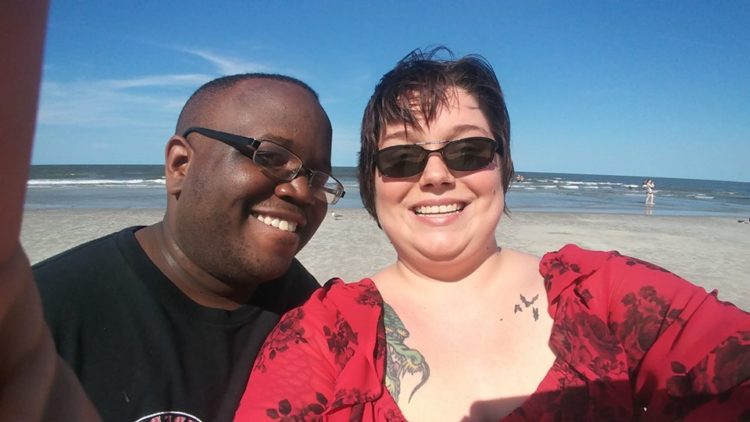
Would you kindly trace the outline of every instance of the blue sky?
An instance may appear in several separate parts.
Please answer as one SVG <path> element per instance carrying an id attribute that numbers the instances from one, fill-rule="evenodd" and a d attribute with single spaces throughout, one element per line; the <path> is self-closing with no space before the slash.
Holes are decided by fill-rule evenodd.
<path id="1" fill-rule="evenodd" d="M 458 55 L 476 53 L 485 56 L 494 67 L 505 92 L 511 119 L 513 156 L 518 172 L 533 171 L 750 181 L 750 1 L 511 1 L 462 2 L 384 1 L 358 5 L 351 1 L 211 1 L 95 1 L 51 0 L 39 114 L 33 164 L 162 164 L 164 146 L 173 130 L 181 105 L 198 86 L 220 75 L 255 71 L 285 73 L 304 80 L 317 90 L 333 124 L 333 166 L 355 166 L 362 110 L 379 78 L 410 50 L 444 43 Z"/>

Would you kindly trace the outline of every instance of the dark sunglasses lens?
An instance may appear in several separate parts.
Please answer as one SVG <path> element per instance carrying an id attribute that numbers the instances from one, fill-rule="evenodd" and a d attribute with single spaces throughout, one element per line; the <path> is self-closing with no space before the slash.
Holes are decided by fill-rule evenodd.
<path id="1" fill-rule="evenodd" d="M 390 177 L 409 177 L 417 174 L 423 170 L 426 162 L 427 151 L 416 145 L 400 145 L 383 149 L 378 152 L 376 164 L 380 172 L 384 175 Z"/>
<path id="2" fill-rule="evenodd" d="M 481 138 L 469 138 L 448 143 L 444 148 L 443 155 L 446 164 L 450 169 L 460 171 L 466 171 L 477 170 L 485 167 L 492 161 L 495 151 L 495 143 L 487 139 Z"/>
<path id="3" fill-rule="evenodd" d="M 442 148 L 441 153 L 444 161 L 448 168 L 458 171 L 472 171 L 486 167 L 492 160 L 496 151 L 496 143 L 489 138 L 467 138 L 448 143 Z M 400 145 L 379 150 L 377 157 L 377 167 L 383 175 L 390 177 L 411 177 L 424 170 L 430 152 L 417 145 Z"/>

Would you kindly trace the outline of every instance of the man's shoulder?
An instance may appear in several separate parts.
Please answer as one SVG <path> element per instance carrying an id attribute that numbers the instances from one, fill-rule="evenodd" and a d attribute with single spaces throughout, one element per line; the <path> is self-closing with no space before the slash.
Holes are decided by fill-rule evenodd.
<path id="1" fill-rule="evenodd" d="M 85 242 L 47 258 L 33 265 L 32 269 L 36 271 L 38 269 L 61 264 L 62 263 L 66 264 L 71 260 L 81 259 L 88 260 L 93 254 L 97 254 L 109 248 L 117 246 L 118 238 L 134 237 L 135 231 L 142 227 L 139 226 L 133 226 Z"/>
<path id="2" fill-rule="evenodd" d="M 50 285 L 63 286 L 66 280 L 72 280 L 78 283 L 88 278 L 94 278 L 97 274 L 114 272 L 123 263 L 122 256 L 126 250 L 136 248 L 137 244 L 134 234 L 139 227 L 130 227 L 81 244 L 44 260 L 32 266 L 35 279 L 43 296 Z"/>
<path id="3" fill-rule="evenodd" d="M 304 303 L 320 285 L 313 275 L 294 257 L 290 266 L 286 273 L 278 279 L 266 282 L 260 285 L 253 298 L 252 302 L 274 312 L 281 314 Z"/>
<path id="4" fill-rule="evenodd" d="M 77 246 L 34 265 L 33 272 L 40 296 L 45 317 L 53 333 L 59 352 L 75 350 L 74 342 L 69 335 L 89 323 L 96 325 L 109 320 L 112 313 L 112 304 L 121 304 L 129 296 L 138 298 L 140 293 L 133 281 L 136 273 L 132 270 L 127 249 L 138 247 L 133 233 L 138 228 L 132 227 L 95 239 Z M 69 353 L 65 359 L 73 359 Z"/>

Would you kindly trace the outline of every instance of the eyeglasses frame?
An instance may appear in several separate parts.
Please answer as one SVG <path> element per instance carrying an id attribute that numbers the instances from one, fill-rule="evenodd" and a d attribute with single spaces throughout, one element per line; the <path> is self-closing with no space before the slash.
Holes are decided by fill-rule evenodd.
<path id="1" fill-rule="evenodd" d="M 299 168 L 291 172 L 290 176 L 285 178 L 272 174 L 269 175 L 281 181 L 290 182 L 301 174 L 307 177 L 309 188 L 315 174 L 321 174 L 334 181 L 337 186 L 336 192 L 330 192 L 333 196 L 332 201 L 324 201 L 331 205 L 336 204 L 346 193 L 342 183 L 333 176 L 324 172 L 309 169 L 303 165 L 303 160 L 297 155 L 284 146 L 269 140 L 252 138 L 207 128 L 194 126 L 187 129 L 183 132 L 182 137 L 185 138 L 192 133 L 198 133 L 209 138 L 219 141 L 234 148 L 247 157 L 260 167 L 265 168 L 264 166 L 256 162 L 254 158 L 254 154 L 263 142 L 268 142 L 288 152 L 293 157 L 299 161 Z"/>

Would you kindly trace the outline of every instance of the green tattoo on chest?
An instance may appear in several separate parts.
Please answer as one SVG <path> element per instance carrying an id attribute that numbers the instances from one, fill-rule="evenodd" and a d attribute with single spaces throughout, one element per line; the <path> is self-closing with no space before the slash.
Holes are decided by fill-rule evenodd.
<path id="1" fill-rule="evenodd" d="M 426 383 L 430 374 L 429 367 L 424 357 L 418 350 L 409 348 L 404 342 L 409 336 L 409 332 L 391 306 L 384 302 L 383 315 L 387 346 L 386 367 L 385 386 L 398 404 L 401 387 L 401 381 L 408 375 L 417 375 L 421 377 L 419 382 L 411 391 L 408 401 L 410 401 L 416 391 Z"/>

